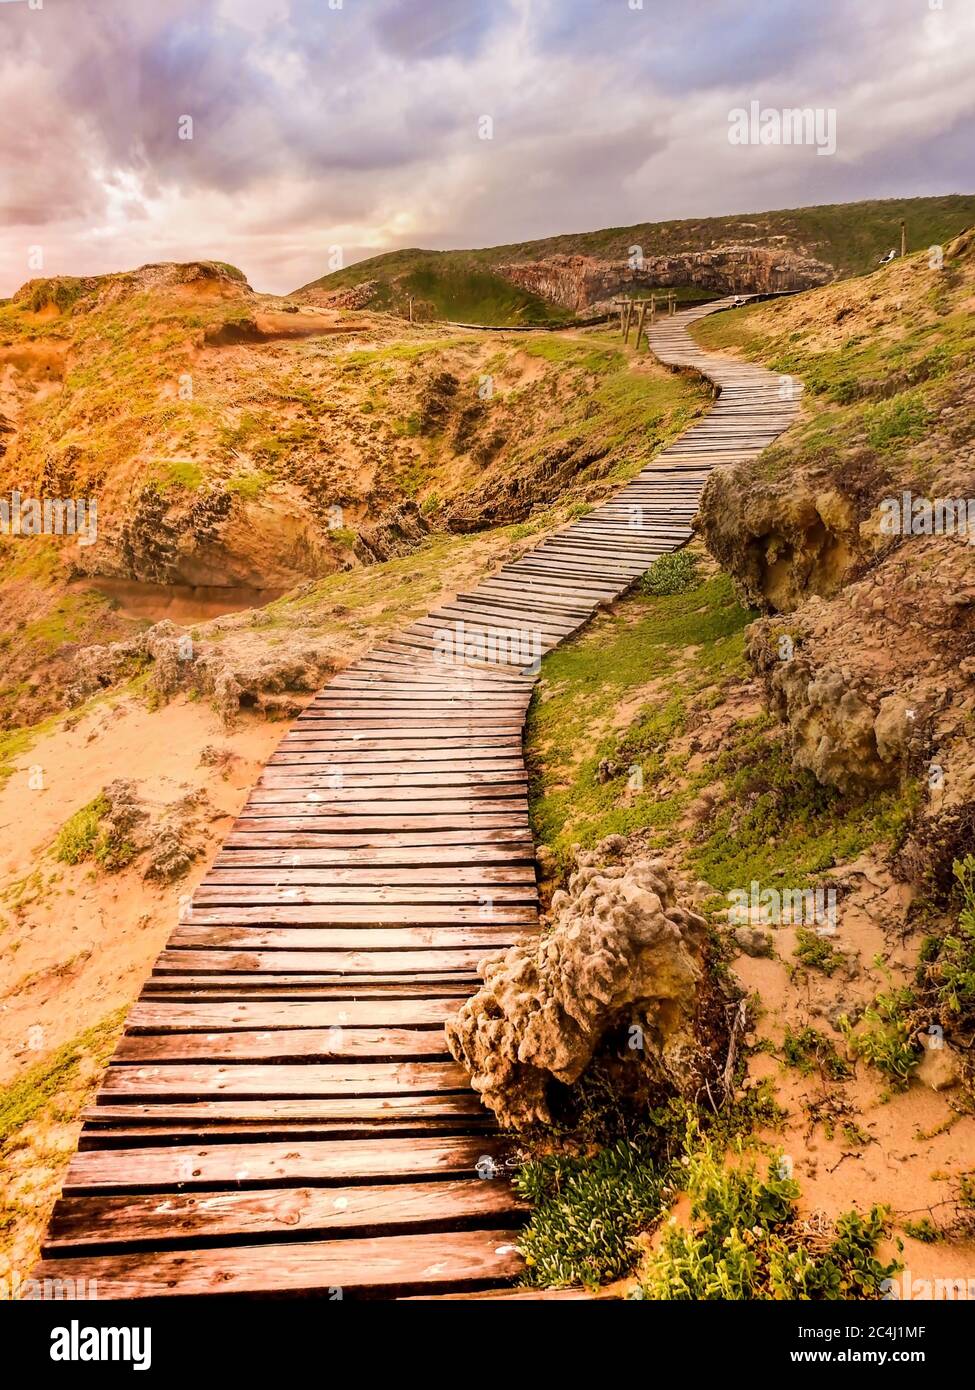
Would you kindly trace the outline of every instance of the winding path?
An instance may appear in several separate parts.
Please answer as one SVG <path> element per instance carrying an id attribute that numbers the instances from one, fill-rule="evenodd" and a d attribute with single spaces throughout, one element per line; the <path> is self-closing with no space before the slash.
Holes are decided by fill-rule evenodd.
<path id="1" fill-rule="evenodd" d="M 731 302 L 727 299 L 681 312 L 649 330 L 653 350 L 665 364 L 694 367 L 721 387 L 714 409 L 607 502 L 370 652 L 324 687 L 284 737 L 135 1003 L 69 1168 L 34 1277 L 97 1280 L 98 1298 L 282 1293 L 353 1297 L 455 1296 L 502 1288 L 520 1272 L 516 1229 L 525 1216 L 504 1175 L 504 1145 L 444 1045 L 443 1020 L 477 986 L 476 961 L 539 927 L 522 732 L 538 659 L 630 586 L 656 557 L 687 542 L 700 491 L 711 468 L 755 456 L 792 421 L 799 403 L 780 399 L 778 379 L 763 369 L 698 350 L 685 328 Z"/>

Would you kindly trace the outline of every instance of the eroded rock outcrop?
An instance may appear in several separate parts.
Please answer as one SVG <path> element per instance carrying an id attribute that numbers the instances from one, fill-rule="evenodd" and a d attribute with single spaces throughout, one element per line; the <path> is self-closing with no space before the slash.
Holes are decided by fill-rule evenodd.
<path id="1" fill-rule="evenodd" d="M 720 294 L 809 288 L 835 279 L 835 269 L 824 262 L 789 249 L 733 244 L 701 251 L 645 256 L 638 267 L 623 259 L 602 259 L 582 254 L 556 254 L 537 261 L 501 264 L 496 267 L 497 273 L 514 284 L 580 315 L 610 309 L 613 296 L 647 286 L 698 286 Z"/>
<path id="2" fill-rule="evenodd" d="M 353 553 L 364 565 L 381 562 L 417 551 L 431 531 L 428 522 L 415 502 L 408 499 L 382 513 L 375 522 L 360 529 L 353 547 Z"/>
<path id="3" fill-rule="evenodd" d="M 824 783 L 844 790 L 895 784 L 909 776 L 919 777 L 926 799 L 903 853 L 910 877 L 940 876 L 975 828 L 975 749 L 970 732 L 975 713 L 975 548 L 960 536 L 913 537 L 877 562 L 869 572 L 830 600 L 810 598 L 793 615 L 761 619 L 749 630 L 748 655 L 762 678 L 770 707 L 785 723 L 795 760 Z"/>
<path id="4" fill-rule="evenodd" d="M 320 288 L 308 288 L 300 291 L 292 297 L 303 303 L 325 308 L 358 310 L 370 306 L 380 289 L 380 282 L 376 280 L 367 280 L 358 284 L 330 291 Z"/>
<path id="5" fill-rule="evenodd" d="M 225 720 L 231 722 L 243 704 L 287 714 L 296 713 L 300 705 L 281 696 L 317 690 L 334 668 L 331 658 L 300 635 L 286 635 L 272 645 L 263 637 L 259 626 L 251 632 L 236 615 L 213 624 L 214 632 L 232 632 L 236 640 L 198 644 L 166 619 L 130 640 L 80 649 L 75 658 L 75 677 L 67 693 L 68 706 L 76 706 L 95 693 L 148 668 L 151 690 L 164 699 L 182 690 L 196 692 L 212 699 Z"/>
<path id="6" fill-rule="evenodd" d="M 553 925 L 549 934 L 481 963 L 484 984 L 445 1026 L 449 1050 L 470 1071 L 472 1084 L 503 1125 L 521 1129 L 552 1122 L 559 1107 L 559 1090 L 579 1081 L 596 1058 L 612 1064 L 621 1090 L 669 1094 L 695 1091 L 710 1057 L 699 1038 L 710 987 L 705 973 L 705 920 L 678 904 L 670 874 L 658 860 L 600 866 L 601 853 L 582 855 L 567 892 L 558 890 L 552 900 Z"/>
<path id="7" fill-rule="evenodd" d="M 102 790 L 99 824 L 98 863 L 108 871 L 114 872 L 125 868 L 135 860 L 140 859 L 144 879 L 164 883 L 172 882 L 184 876 L 201 851 L 199 813 L 206 805 L 204 792 L 191 792 L 170 803 L 161 805 L 144 800 L 136 783 L 119 778 Z"/>
<path id="8" fill-rule="evenodd" d="M 196 491 L 177 488 L 162 490 L 151 484 L 140 489 L 127 510 L 123 521 L 90 556 L 78 555 L 77 568 L 95 576 L 155 583 L 214 587 L 244 585 L 264 589 L 285 589 L 307 578 L 324 576 L 336 570 L 338 562 L 329 531 L 311 514 L 306 497 L 298 488 L 281 483 L 256 498 L 241 498 L 216 483 Z"/>
<path id="9" fill-rule="evenodd" d="M 830 596 L 836 593 L 883 544 L 885 539 L 868 522 L 874 497 L 882 491 L 886 477 L 874 462 L 866 458 L 844 472 L 824 467 L 784 470 L 781 476 L 762 476 L 752 463 L 713 470 L 702 494 L 695 525 L 715 559 L 731 575 L 742 602 L 766 612 L 790 612 L 808 595 Z"/>

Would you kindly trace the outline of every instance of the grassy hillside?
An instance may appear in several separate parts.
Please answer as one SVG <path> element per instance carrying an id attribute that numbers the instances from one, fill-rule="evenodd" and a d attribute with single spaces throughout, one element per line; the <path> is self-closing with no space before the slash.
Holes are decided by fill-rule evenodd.
<path id="1" fill-rule="evenodd" d="M 462 259 L 443 259 L 442 253 L 406 250 L 381 258 L 383 266 L 376 292 L 370 302 L 370 308 L 407 314 L 412 297 L 415 318 L 491 324 L 543 324 L 565 322 L 570 316 L 564 311 L 529 292 L 512 285 L 489 269 L 468 264 Z M 315 283 L 329 290 L 354 286 L 374 276 L 356 274 L 357 266 Z M 375 261 L 360 263 L 370 267 Z"/>
<path id="2" fill-rule="evenodd" d="M 843 276 L 870 270 L 877 258 L 893 245 L 899 245 L 900 219 L 907 221 L 909 245 L 914 250 L 951 238 L 975 220 L 975 194 L 924 198 L 875 200 L 698 219 L 686 219 L 563 235 L 468 253 L 486 264 L 535 259 L 562 253 L 579 253 L 608 258 L 625 258 L 631 245 L 640 245 L 646 255 L 704 250 L 726 243 L 766 243 L 774 237 L 784 238 L 791 247 L 806 250 L 834 265 Z"/>
<path id="3" fill-rule="evenodd" d="M 726 244 L 772 245 L 810 254 L 834 266 L 841 277 L 867 272 L 884 252 L 899 244 L 901 219 L 907 222 L 909 248 L 916 249 L 946 241 L 975 221 L 975 195 L 950 195 L 942 197 L 878 200 L 728 216 L 638 224 L 478 249 L 436 252 L 413 247 L 374 256 L 309 283 L 302 290 L 338 290 L 377 280 L 374 307 L 404 310 L 411 294 L 432 307 L 433 316 L 483 323 L 547 322 L 559 317 L 562 311 L 510 285 L 493 271 L 504 263 L 535 261 L 559 254 L 582 254 L 623 261 L 632 246 L 639 245 L 646 256 L 703 251 Z"/>

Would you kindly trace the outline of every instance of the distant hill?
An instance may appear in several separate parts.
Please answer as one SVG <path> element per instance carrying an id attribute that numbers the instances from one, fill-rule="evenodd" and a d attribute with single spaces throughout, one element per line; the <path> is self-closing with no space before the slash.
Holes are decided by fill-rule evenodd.
<path id="1" fill-rule="evenodd" d="M 435 251 L 413 248 L 384 253 L 322 277 L 294 292 L 313 302 L 337 294 L 354 305 L 406 313 L 412 296 L 415 316 L 501 324 L 554 322 L 588 311 L 612 297 L 615 283 L 629 292 L 646 292 L 655 287 L 675 287 L 683 298 L 699 298 L 733 289 L 803 288 L 867 271 L 892 247 L 899 247 L 901 219 L 906 222 L 910 250 L 944 242 L 975 222 L 975 194 L 878 200 L 736 215 L 639 224 L 471 250 Z M 639 247 L 647 266 L 636 274 L 627 274 L 632 247 Z M 590 258 L 594 265 L 573 258 Z"/>

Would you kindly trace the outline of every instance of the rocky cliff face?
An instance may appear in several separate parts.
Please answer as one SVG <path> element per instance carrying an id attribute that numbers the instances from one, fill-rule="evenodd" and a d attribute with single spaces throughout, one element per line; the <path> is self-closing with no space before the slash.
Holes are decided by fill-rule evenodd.
<path id="1" fill-rule="evenodd" d="M 516 285 L 579 314 L 607 308 L 615 295 L 649 287 L 695 285 L 718 294 L 811 288 L 833 280 L 836 272 L 826 263 L 790 250 L 746 245 L 730 245 L 705 251 L 644 257 L 639 268 L 624 261 L 599 259 L 584 255 L 556 255 L 539 261 L 498 265 L 497 273 Z"/>

